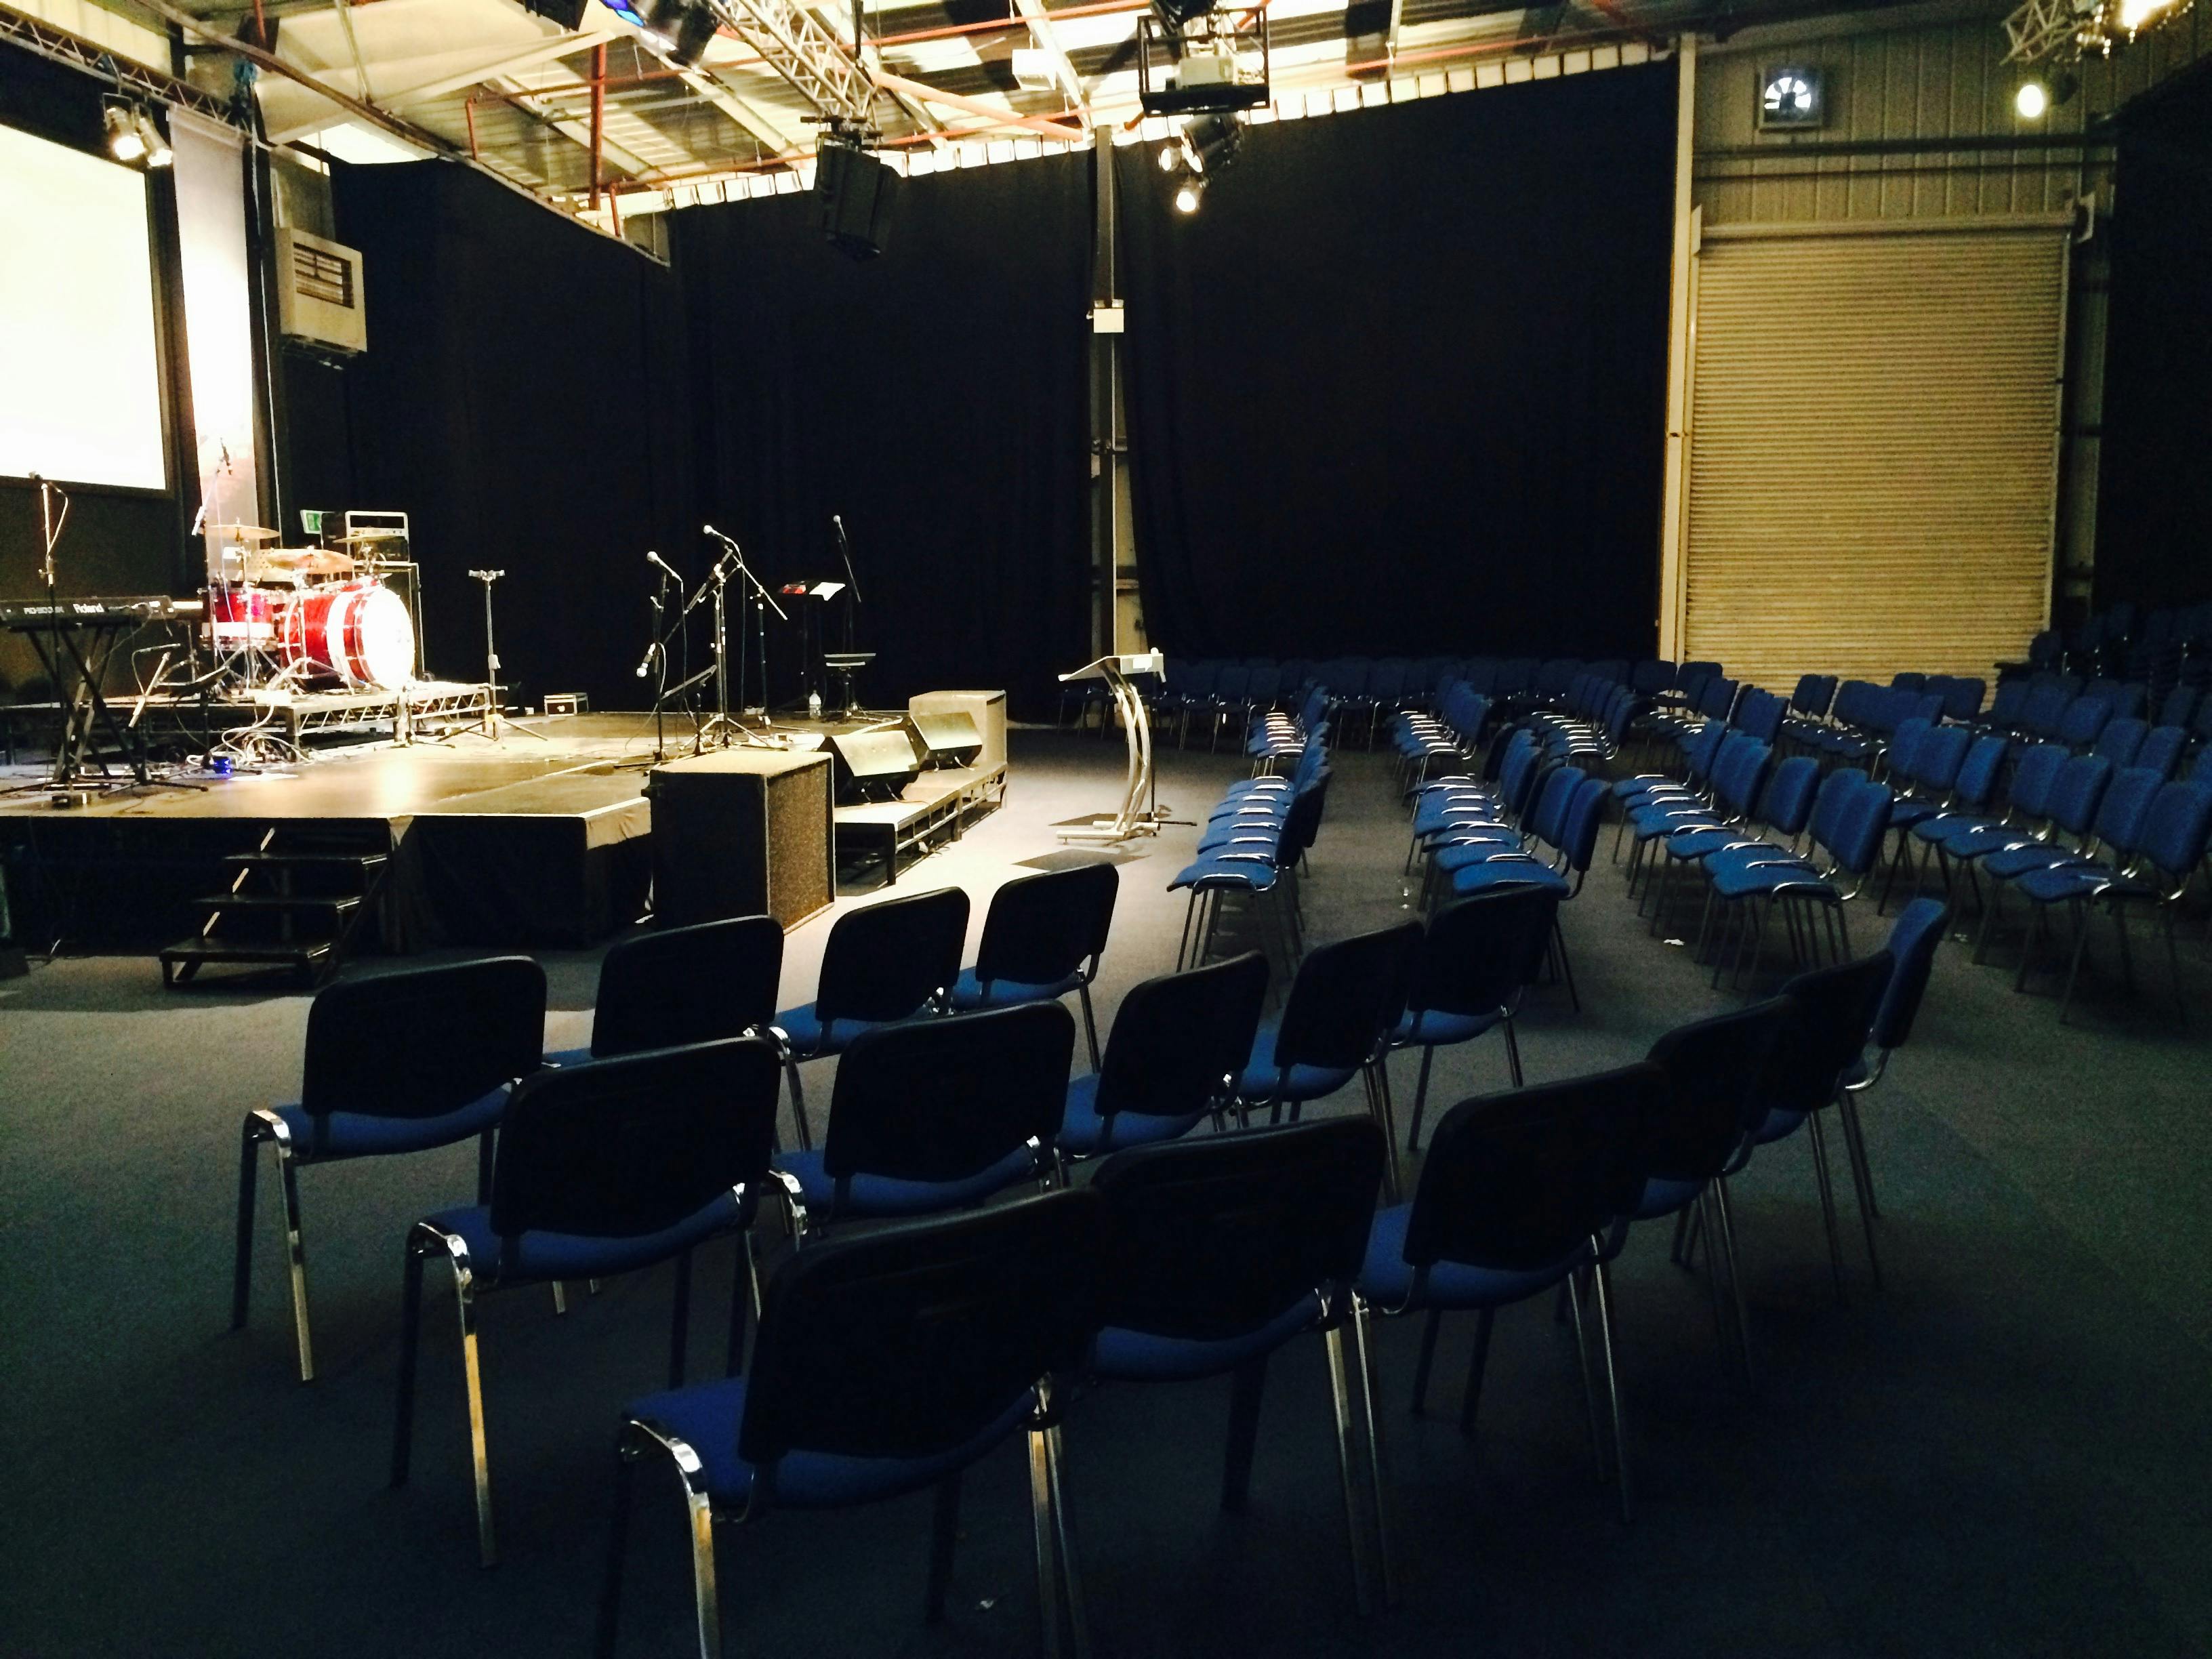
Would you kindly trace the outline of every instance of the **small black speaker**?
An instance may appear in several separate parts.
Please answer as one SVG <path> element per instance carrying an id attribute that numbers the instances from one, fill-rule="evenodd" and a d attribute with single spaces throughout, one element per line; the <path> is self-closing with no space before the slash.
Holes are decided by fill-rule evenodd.
<path id="1" fill-rule="evenodd" d="M 861 260 L 879 256 L 887 237 L 901 177 L 889 167 L 848 143 L 829 139 L 818 144 L 815 189 L 818 223 L 825 238 L 850 257 Z"/>
<path id="2" fill-rule="evenodd" d="M 580 28 L 589 0 L 523 0 L 524 8 L 554 22 L 565 31 L 573 33 Z"/>
<path id="3" fill-rule="evenodd" d="M 835 769 L 836 798 L 839 804 L 896 799 L 918 775 L 922 760 L 903 725 L 833 736 L 828 740 Z"/>
<path id="4" fill-rule="evenodd" d="M 927 764 L 934 769 L 963 768 L 973 765 L 982 748 L 982 738 L 973 717 L 963 712 L 911 714 L 906 718 L 916 750 L 927 757 Z"/>

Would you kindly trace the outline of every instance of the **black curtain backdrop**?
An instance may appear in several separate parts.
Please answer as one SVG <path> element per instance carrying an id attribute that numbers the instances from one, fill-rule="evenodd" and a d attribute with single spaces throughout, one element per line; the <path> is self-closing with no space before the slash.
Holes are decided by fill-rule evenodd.
<path id="1" fill-rule="evenodd" d="M 1091 190 L 1085 155 L 1067 155 L 909 179 L 882 258 L 856 264 L 824 243 L 805 194 L 685 211 L 674 216 L 673 264 L 683 277 L 702 516 L 739 538 L 769 583 L 842 577 L 830 517 L 842 514 L 863 592 L 856 645 L 879 653 L 860 684 L 865 702 L 895 706 L 921 690 L 1004 687 L 1016 712 L 1032 715 L 1054 708 L 1054 675 L 1088 658 L 1086 347 Z M 772 682 L 780 700 L 797 690 L 797 635 L 770 624 Z M 691 569 L 703 556 L 695 534 L 682 563 Z M 841 627 L 842 599 L 818 620 Z"/>
<path id="2" fill-rule="evenodd" d="M 1173 652 L 1197 654 L 1456 653 L 1647 655 L 1653 645 L 1663 443 L 1675 70 L 1656 64 L 1254 128 L 1195 216 L 1175 214 L 1152 146 L 1120 151 L 1138 557 L 1150 638 Z"/>
<path id="3" fill-rule="evenodd" d="M 2208 325 L 2208 276 L 2212 270 L 2212 76 L 2201 68 L 2122 118 L 2118 149 L 2095 582 L 2099 605 L 2127 599 L 2146 607 L 2212 601 L 2212 325 Z"/>
<path id="4" fill-rule="evenodd" d="M 441 678 L 477 680 L 484 672 L 483 592 L 470 569 L 505 569 L 493 595 L 502 679 L 518 701 L 538 704 L 547 691 L 586 690 L 596 708 L 642 708 L 650 699 L 633 672 L 648 636 L 647 548 L 689 549 L 696 534 L 678 289 L 671 272 L 462 167 L 426 163 L 334 167 L 337 238 L 363 252 L 368 349 L 340 369 L 292 357 L 284 370 L 291 497 L 303 507 L 406 509 L 423 572 L 427 667 Z"/>

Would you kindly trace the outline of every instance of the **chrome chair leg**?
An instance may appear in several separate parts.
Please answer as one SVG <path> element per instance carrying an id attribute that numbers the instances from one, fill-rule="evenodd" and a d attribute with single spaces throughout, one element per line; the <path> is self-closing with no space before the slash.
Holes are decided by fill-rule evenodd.
<path id="1" fill-rule="evenodd" d="M 1615 1351 L 1614 1322 L 1607 1265 L 1601 1255 L 1592 1270 L 1601 1351 L 1611 1409 L 1613 1444 L 1613 1464 L 1618 1480 L 1621 1518 L 1625 1525 L 1633 1521 L 1633 1489 L 1626 1452 L 1624 1405 Z"/>
<path id="2" fill-rule="evenodd" d="M 1441 1309 L 1431 1308 L 1426 1312 L 1410 1404 L 1411 1413 L 1417 1418 L 1424 1414 L 1426 1391 L 1443 1317 Z"/>
<path id="3" fill-rule="evenodd" d="M 1221 1506 L 1226 1512 L 1242 1513 L 1247 1506 L 1250 1474 L 1255 1447 L 1258 1420 L 1266 1378 L 1267 1361 L 1265 1356 L 1242 1365 L 1232 1372 L 1230 1420 L 1224 1455 Z"/>
<path id="4" fill-rule="evenodd" d="M 564 1283 L 556 1279 L 550 1282 L 554 1309 L 556 1316 L 565 1316 L 568 1310 Z"/>
<path id="5" fill-rule="evenodd" d="M 289 1134 L 279 1122 L 275 1139 L 284 1211 L 289 1267 L 301 1382 L 314 1380 L 301 1218 L 297 1182 L 297 1165 Z"/>
<path id="6" fill-rule="evenodd" d="M 1839 1102 L 1839 1119 L 1860 1212 L 1869 1258 L 1871 1283 L 1878 1291 L 1882 1286 L 1881 1276 L 1873 1228 L 1874 1215 L 1869 1171 L 1856 1115 L 1847 1096 Z"/>
<path id="7" fill-rule="evenodd" d="M 1747 1317 L 1745 1297 L 1727 1183 L 1724 1176 L 1713 1182 L 1715 1207 L 1721 1251 L 1726 1264 L 1735 1314 L 1735 1322 L 1747 1388 L 1755 1388 Z"/>
<path id="8" fill-rule="evenodd" d="M 246 1322 L 250 1297 L 253 1223 L 257 1194 L 258 1161 L 262 1141 L 266 1138 L 264 1127 L 257 1114 L 246 1116 L 242 1128 L 235 1229 L 233 1296 L 230 1329 L 242 1329 Z"/>
<path id="9" fill-rule="evenodd" d="M 1843 1268 L 1838 1224 L 1823 1127 L 1818 1110 L 1808 1115 L 1808 1127 L 1815 1168 L 1835 1288 L 1840 1301 L 1844 1294 Z"/>
<path id="10" fill-rule="evenodd" d="M 1085 981 L 1078 986 L 1079 998 L 1084 1017 L 1085 1027 L 1092 1071 L 1094 1074 L 1101 1069 L 1102 1061 L 1089 983 Z"/>
<path id="11" fill-rule="evenodd" d="M 1586 1328 L 1582 1309 L 1582 1292 L 1579 1273 L 1570 1273 L 1565 1280 L 1578 1364 L 1583 1382 L 1588 1425 L 1597 1480 L 1602 1484 L 1609 1471 L 1600 1425 Z"/>
<path id="12" fill-rule="evenodd" d="M 1332 1399 L 1332 1413 L 1352 1577 L 1355 1607 L 1363 1617 L 1371 1611 L 1365 1555 L 1351 1444 L 1352 1419 L 1340 1326 L 1330 1325 L 1323 1333 Z"/>
<path id="13" fill-rule="evenodd" d="M 1045 1431 L 1048 1476 L 1063 1599 L 1066 1613 L 1072 1659 L 1090 1659 L 1091 1648 L 1086 1613 L 1073 1539 L 1073 1522 L 1065 1488 L 1063 1453 L 1060 1427 L 1054 1425 Z"/>
<path id="14" fill-rule="evenodd" d="M 475 1307 L 475 1288 L 465 1249 L 454 1239 L 447 1243 L 453 1271 L 470 1419 L 471 1444 L 475 1484 L 481 1565 L 488 1568 L 497 1564 Z"/>
<path id="15" fill-rule="evenodd" d="M 1051 1476 L 1046 1430 L 1033 1424 L 1028 1433 L 1028 1446 L 1032 1523 L 1043 1649 L 1049 1659 L 1057 1659 L 1062 1650 L 1062 1630 L 1054 1522 L 1051 1512 Z"/>
<path id="16" fill-rule="evenodd" d="M 688 1350 L 689 1308 L 691 1277 L 692 1253 L 688 1248 L 678 1254 L 676 1259 L 667 1386 L 672 1390 L 683 1387 Z"/>
<path id="17" fill-rule="evenodd" d="M 795 1137 L 800 1152 L 811 1151 L 811 1129 L 807 1116 L 805 1096 L 798 1062 L 799 1057 L 787 1050 L 784 1056 L 784 1069 L 789 1085 Z"/>
<path id="18" fill-rule="evenodd" d="M 1376 1410 L 1373 1354 L 1367 1331 L 1368 1310 L 1356 1292 L 1349 1292 L 1354 1357 L 1358 1367 L 1361 1405 L 1368 1449 L 1368 1465 L 1371 1491 L 1373 1539 L 1381 1581 L 1382 1601 L 1386 1607 L 1395 1604 L 1395 1578 L 1391 1563 L 1382 1461 L 1383 1450 Z"/>
<path id="19" fill-rule="evenodd" d="M 1418 1152 L 1419 1148 L 1419 1136 L 1434 1051 L 1434 1045 L 1424 1045 L 1417 1084 L 1417 1091 L 1411 1119 L 1407 1145 L 1408 1152 Z"/>
<path id="20" fill-rule="evenodd" d="M 613 1659 L 617 1642 L 620 1609 L 635 1468 L 642 1449 L 634 1444 L 634 1434 L 626 1429 L 617 1441 L 614 1492 L 599 1608 L 596 1620 L 594 1649 L 596 1659 Z"/>

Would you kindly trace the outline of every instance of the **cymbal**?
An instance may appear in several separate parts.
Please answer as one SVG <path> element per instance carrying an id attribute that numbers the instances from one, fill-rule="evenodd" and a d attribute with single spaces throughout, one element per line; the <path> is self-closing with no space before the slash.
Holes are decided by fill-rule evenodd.
<path id="1" fill-rule="evenodd" d="M 356 568 L 356 561 L 347 555 L 318 549 L 270 549 L 246 555 L 243 562 L 246 580 L 255 581 L 347 574 Z"/>
<path id="2" fill-rule="evenodd" d="M 249 541 L 271 541 L 279 539 L 279 532 L 256 526 L 236 524 L 208 525 L 204 532 L 206 536 Z"/>

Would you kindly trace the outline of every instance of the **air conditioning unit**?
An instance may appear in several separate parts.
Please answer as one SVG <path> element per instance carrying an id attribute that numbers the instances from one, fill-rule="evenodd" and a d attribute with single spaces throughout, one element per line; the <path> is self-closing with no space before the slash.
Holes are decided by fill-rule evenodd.
<path id="1" fill-rule="evenodd" d="M 282 228 L 276 233 L 280 325 L 283 337 L 325 350 L 350 355 L 365 351 L 367 339 L 362 284 L 362 255 L 357 251 L 294 228 Z"/>

